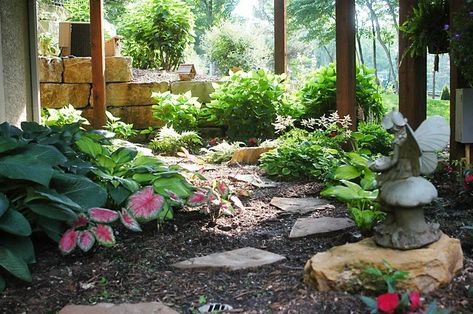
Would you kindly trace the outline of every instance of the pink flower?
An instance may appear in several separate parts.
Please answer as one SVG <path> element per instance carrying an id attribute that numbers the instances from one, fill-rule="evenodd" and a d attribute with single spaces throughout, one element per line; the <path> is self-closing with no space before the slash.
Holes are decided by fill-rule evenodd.
<path id="1" fill-rule="evenodd" d="M 148 186 L 142 190 L 132 195 L 129 199 L 128 206 L 133 216 L 139 220 L 151 220 L 157 218 L 159 212 L 162 208 L 164 203 L 164 197 L 158 194 L 155 194 L 152 186 Z"/>
<path id="2" fill-rule="evenodd" d="M 391 314 L 395 311 L 399 304 L 399 297 L 397 293 L 386 293 L 377 297 L 378 310 L 385 313 Z"/>
<path id="3" fill-rule="evenodd" d="M 473 182 L 473 174 L 468 174 L 470 175 L 466 175 L 464 180 L 466 184 L 472 184 Z"/>
<path id="4" fill-rule="evenodd" d="M 257 143 L 257 139 L 255 138 L 250 138 L 246 141 L 249 143 L 253 144 Z"/>
<path id="5" fill-rule="evenodd" d="M 413 311 L 417 310 L 420 306 L 420 293 L 416 291 L 412 291 L 409 295 L 410 307 L 408 308 L 412 311 Z"/>

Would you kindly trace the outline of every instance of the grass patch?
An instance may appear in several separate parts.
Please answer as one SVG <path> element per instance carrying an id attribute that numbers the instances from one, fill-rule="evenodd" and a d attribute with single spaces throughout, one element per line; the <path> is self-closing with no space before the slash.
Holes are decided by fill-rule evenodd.
<path id="1" fill-rule="evenodd" d="M 427 99 L 427 117 L 437 115 L 444 117 L 448 122 L 450 119 L 450 102 L 447 100 L 439 100 Z M 398 110 L 399 99 L 398 95 L 394 94 L 383 94 L 383 101 L 384 105 L 387 109 L 388 113 L 394 109 Z"/>

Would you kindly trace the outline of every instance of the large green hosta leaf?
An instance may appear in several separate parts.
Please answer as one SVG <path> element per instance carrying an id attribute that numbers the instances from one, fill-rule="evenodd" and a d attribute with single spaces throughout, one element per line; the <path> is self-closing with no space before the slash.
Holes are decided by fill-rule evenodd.
<path id="1" fill-rule="evenodd" d="M 25 281 L 31 282 L 32 278 L 26 262 L 19 256 L 15 254 L 10 250 L 5 247 L 0 246 L 0 265 L 13 275 Z"/>
<path id="2" fill-rule="evenodd" d="M 19 144 L 18 140 L 12 138 L 0 137 L 0 153 L 6 152 L 14 149 L 18 147 L 19 145 Z"/>
<path id="3" fill-rule="evenodd" d="M 66 228 L 65 222 L 38 215 L 35 219 L 35 223 L 46 233 L 49 238 L 56 242 L 59 242 Z"/>
<path id="4" fill-rule="evenodd" d="M 85 177 L 79 175 L 63 174 L 59 172 L 55 172 L 50 186 L 55 189 L 59 193 L 69 198 L 82 207 L 83 211 L 93 207 L 103 207 L 107 198 L 107 193 L 104 188 Z"/>
<path id="5" fill-rule="evenodd" d="M 5 213 L 9 206 L 9 201 L 5 194 L 1 193 L 0 194 L 0 217 Z"/>
<path id="6" fill-rule="evenodd" d="M 61 194 L 51 189 L 43 187 L 36 187 L 34 188 L 28 188 L 27 197 L 25 199 L 25 203 L 30 203 L 35 201 L 48 200 L 56 204 L 60 204 L 71 209 L 75 211 L 80 211 L 83 209 L 79 205 L 63 194 Z"/>
<path id="7" fill-rule="evenodd" d="M 32 181 L 43 185 L 48 186 L 53 173 L 53 167 L 66 162 L 67 161 L 66 157 L 59 152 L 56 148 L 51 146 L 37 145 L 30 145 L 20 153 L 6 156 L 0 158 L 0 176 L 4 176 L 11 179 L 18 179 Z"/>
<path id="8" fill-rule="evenodd" d="M 34 263 L 36 262 L 34 249 L 33 244 L 30 237 L 26 237 L 9 235 L 1 234 L 0 239 L 0 245 L 8 249 L 16 255 L 21 258 L 28 264 Z"/>
<path id="9" fill-rule="evenodd" d="M 20 236 L 29 236 L 32 232 L 30 224 L 26 218 L 19 212 L 13 209 L 8 209 L 0 219 L 0 229 L 8 233 Z"/>
<path id="10" fill-rule="evenodd" d="M 38 215 L 57 220 L 64 221 L 72 221 L 77 219 L 77 214 L 71 209 L 61 204 L 41 201 L 35 201 L 27 204 L 28 208 L 33 212 Z"/>

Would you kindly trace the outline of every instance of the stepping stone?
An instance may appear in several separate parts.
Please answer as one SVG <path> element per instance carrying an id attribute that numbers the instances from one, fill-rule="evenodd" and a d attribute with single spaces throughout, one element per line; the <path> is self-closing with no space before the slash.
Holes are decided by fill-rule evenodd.
<path id="1" fill-rule="evenodd" d="M 270 204 L 280 209 L 291 213 L 295 213 L 304 214 L 318 210 L 328 209 L 330 208 L 334 208 L 334 206 L 330 204 L 328 200 L 323 199 L 319 198 L 285 198 L 275 197 L 271 200 Z"/>
<path id="2" fill-rule="evenodd" d="M 202 165 L 191 163 L 178 163 L 177 165 L 190 172 L 195 172 L 199 171 L 203 169 L 205 171 L 214 170 L 218 169 L 218 168 L 214 166 Z"/>
<path id="3" fill-rule="evenodd" d="M 232 178 L 238 181 L 249 183 L 257 187 L 264 188 L 276 187 L 280 184 L 277 182 L 272 181 L 266 178 L 251 174 L 238 174 L 234 175 L 230 175 L 230 178 Z"/>
<path id="4" fill-rule="evenodd" d="M 347 218 L 341 218 L 324 217 L 320 218 L 301 218 L 297 220 L 292 229 L 290 233 L 289 238 L 298 238 L 307 236 L 312 235 L 317 235 L 340 231 L 353 227 L 355 224 L 351 219 Z"/>
<path id="5" fill-rule="evenodd" d="M 239 249 L 220 253 L 216 253 L 201 257 L 191 259 L 173 264 L 172 266 L 181 269 L 212 269 L 235 270 L 247 269 L 274 263 L 285 259 L 286 257 L 262 250 L 250 247 L 246 247 Z"/>
<path id="6" fill-rule="evenodd" d="M 101 303 L 94 305 L 68 305 L 61 310 L 60 310 L 59 314 L 152 314 L 178 314 L 178 312 L 168 307 L 161 303 L 157 302 L 151 302 L 149 303 L 127 304 L 119 304 Z"/>

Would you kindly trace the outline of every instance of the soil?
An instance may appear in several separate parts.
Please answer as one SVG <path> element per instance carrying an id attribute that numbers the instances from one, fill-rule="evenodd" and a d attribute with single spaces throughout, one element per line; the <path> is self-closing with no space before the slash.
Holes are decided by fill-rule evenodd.
<path id="1" fill-rule="evenodd" d="M 276 188 L 255 188 L 246 183 L 232 181 L 233 188 L 250 192 L 251 196 L 242 200 L 247 210 L 237 212 L 234 216 L 221 217 L 214 224 L 205 216 L 195 211 L 177 211 L 174 220 L 158 228 L 154 223 L 146 224 L 142 233 L 133 233 L 117 227 L 117 245 L 112 248 L 96 247 L 87 254 L 77 253 L 64 257 L 59 252 L 55 244 L 45 238 L 35 237 L 37 263 L 32 266 L 33 281 L 30 285 L 10 278 L 9 286 L 0 297 L 0 313 L 54 313 L 68 304 L 92 304 L 97 302 L 130 303 L 160 301 L 181 313 L 195 313 L 201 299 L 211 302 L 231 304 L 237 313 L 364 313 L 368 312 L 358 296 L 342 292 L 318 292 L 303 283 L 303 268 L 307 260 L 316 253 L 347 242 L 359 241 L 362 237 L 355 229 L 322 237 L 311 237 L 294 240 L 287 238 L 290 230 L 298 216 L 286 214 L 269 204 L 272 197 L 294 197 L 317 196 L 324 185 L 316 182 L 284 182 Z M 455 313 L 471 313 L 473 308 L 473 296 L 466 291 L 473 285 L 473 242 L 461 226 L 468 224 L 473 225 L 473 198 L 465 194 L 458 197 L 458 190 L 450 183 L 453 178 L 434 178 L 440 190 L 440 200 L 428 210 L 428 220 L 440 222 L 443 232 L 462 241 L 465 258 L 463 271 L 455 277 L 451 284 L 426 296 L 426 302 L 435 301 Z M 170 264 L 190 258 L 247 246 L 266 250 L 286 256 L 285 261 L 251 270 L 233 271 L 186 271 L 173 269 Z M 228 168 L 220 165 L 217 170 L 208 171 L 205 176 L 227 178 L 230 173 L 255 173 L 257 168 L 250 166 Z M 335 208 L 314 212 L 313 216 L 347 217 L 347 210 L 342 204 L 334 202 Z"/>
<path id="2" fill-rule="evenodd" d="M 133 69 L 133 82 L 139 83 L 156 82 L 168 82 L 179 81 L 179 76 L 177 73 L 150 69 Z M 193 80 L 194 81 L 218 81 L 221 77 L 201 75 L 197 74 Z"/>

